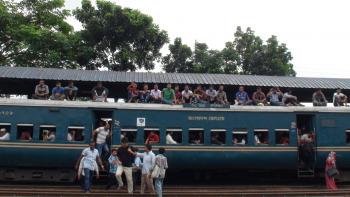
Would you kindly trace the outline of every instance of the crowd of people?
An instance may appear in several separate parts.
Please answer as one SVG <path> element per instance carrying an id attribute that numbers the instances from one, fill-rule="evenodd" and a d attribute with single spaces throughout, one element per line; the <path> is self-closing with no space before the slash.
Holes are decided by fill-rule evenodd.
<path id="1" fill-rule="evenodd" d="M 244 86 L 240 86 L 237 92 L 233 95 L 234 99 L 232 102 L 229 101 L 223 85 L 219 85 L 217 90 L 214 85 L 210 85 L 207 89 L 200 85 L 197 86 L 193 91 L 189 85 L 184 85 L 182 90 L 179 85 L 175 85 L 174 90 L 172 84 L 168 83 L 166 87 L 160 90 L 157 84 L 153 84 L 153 89 L 150 89 L 148 84 L 143 85 L 142 89 L 139 89 L 137 83 L 133 82 L 127 86 L 128 97 L 126 102 L 133 103 L 151 103 L 174 104 L 189 104 L 200 103 L 204 104 L 235 105 L 249 105 L 264 106 L 268 105 L 275 106 L 303 106 L 290 89 L 283 93 L 279 87 L 272 87 L 266 95 L 259 86 L 251 96 L 244 90 Z M 61 82 L 56 82 L 56 86 L 52 89 L 50 96 L 49 86 L 45 84 L 44 80 L 40 80 L 39 83 L 35 88 L 35 92 L 32 97 L 34 99 L 66 100 L 73 101 L 77 99 L 78 88 L 74 85 L 73 81 L 69 81 L 65 87 L 62 87 Z M 102 82 L 98 82 L 96 86 L 91 89 L 91 100 L 97 102 L 107 102 L 109 91 L 106 87 L 103 86 Z M 317 89 L 312 96 L 312 100 L 313 106 L 327 106 L 328 101 L 323 93 L 321 89 Z M 347 106 L 347 96 L 341 92 L 339 87 L 333 95 L 333 106 Z"/>

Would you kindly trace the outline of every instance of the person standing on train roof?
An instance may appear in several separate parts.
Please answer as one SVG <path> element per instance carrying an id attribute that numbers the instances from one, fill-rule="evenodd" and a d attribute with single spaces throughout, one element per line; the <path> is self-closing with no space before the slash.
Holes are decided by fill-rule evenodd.
<path id="1" fill-rule="evenodd" d="M 237 105 L 251 105 L 252 102 L 249 97 L 247 92 L 245 91 L 244 90 L 244 86 L 240 86 L 239 89 L 239 90 L 235 95 L 236 100 L 235 100 Z"/>
<path id="2" fill-rule="evenodd" d="M 152 192 L 150 193 L 155 193 L 154 187 L 153 184 L 153 179 L 151 176 L 151 172 L 155 164 L 155 155 L 152 151 L 152 147 L 150 144 L 146 144 L 145 147 L 145 152 L 143 153 L 135 153 L 136 156 L 139 157 L 143 158 L 143 160 L 141 172 L 142 172 L 141 179 L 141 189 L 140 193 L 143 194 L 144 194 L 146 188 Z"/>
<path id="3" fill-rule="evenodd" d="M 115 175 L 117 170 L 118 164 L 117 151 L 116 149 L 112 149 L 111 152 L 111 154 L 108 160 L 109 166 L 108 182 L 107 183 L 106 190 L 110 189 L 110 187 L 117 184 L 116 175 Z"/>
<path id="4" fill-rule="evenodd" d="M 172 88 L 172 84 L 168 83 L 166 89 L 165 87 L 162 91 L 162 103 L 167 104 L 174 104 L 176 100 L 175 96 L 175 92 Z"/>
<path id="5" fill-rule="evenodd" d="M 182 103 L 186 103 L 188 104 L 192 102 L 193 92 L 190 90 L 189 85 L 185 85 L 184 89 L 181 94 L 182 94 Z"/>
<path id="6" fill-rule="evenodd" d="M 5 129 L 7 128 L 1 128 L 0 131 L 0 141 L 9 141 L 10 139 L 10 133 Z"/>
<path id="7" fill-rule="evenodd" d="M 327 100 L 325 96 L 321 90 L 322 89 L 319 89 L 317 90 L 313 93 L 312 98 L 313 106 L 327 106 L 328 101 Z"/>
<path id="8" fill-rule="evenodd" d="M 335 177 L 338 173 L 338 171 L 336 167 L 336 152 L 332 152 L 334 151 L 330 152 L 326 160 L 325 169 L 325 180 L 327 189 L 332 190 L 337 190 L 337 186 L 336 185 L 334 175 Z"/>
<path id="9" fill-rule="evenodd" d="M 127 183 L 127 189 L 129 194 L 133 194 L 133 187 L 132 168 L 132 164 L 134 160 L 134 153 L 129 146 L 127 138 L 123 138 L 121 141 L 121 147 L 118 148 L 117 155 L 119 161 L 118 166 L 116 173 L 116 177 L 118 182 L 118 190 L 120 190 L 124 185 L 124 184 L 121 177 L 124 171 L 126 177 Z"/>
<path id="10" fill-rule="evenodd" d="M 97 161 L 101 167 L 102 170 L 104 170 L 104 167 L 98 153 L 98 151 L 95 147 L 95 142 L 90 142 L 89 147 L 85 148 L 79 158 L 75 166 L 78 171 L 81 162 L 82 166 L 82 168 L 84 175 L 84 190 L 87 194 L 91 191 L 91 187 L 93 175 L 93 172 L 97 170 L 96 167 Z"/>
<path id="11" fill-rule="evenodd" d="M 109 92 L 107 88 L 103 86 L 102 82 L 98 82 L 96 86 L 91 90 L 92 98 L 93 101 L 98 102 L 107 102 L 107 99 Z"/>
<path id="12" fill-rule="evenodd" d="M 52 89 L 52 93 L 50 97 L 50 100 L 64 100 L 65 98 L 64 89 L 65 88 L 61 87 L 61 82 L 57 81 L 56 84 L 56 86 Z"/>
<path id="13" fill-rule="evenodd" d="M 151 90 L 150 97 L 150 101 L 153 103 L 161 103 L 162 101 L 162 92 L 158 89 L 158 85 L 156 84 L 155 84 L 153 89 Z"/>
<path id="14" fill-rule="evenodd" d="M 342 93 L 340 88 L 338 88 L 334 94 L 333 97 L 333 104 L 335 107 L 340 106 L 347 106 L 347 97 L 346 95 Z"/>
<path id="15" fill-rule="evenodd" d="M 153 131 L 150 131 L 150 132 L 145 142 L 145 144 L 158 144 L 160 140 L 159 135 Z"/>
<path id="16" fill-rule="evenodd" d="M 45 84 L 44 80 L 40 80 L 38 85 L 36 85 L 35 90 L 35 92 L 33 96 L 31 97 L 34 99 L 39 99 L 44 100 L 48 99 L 49 93 L 49 87 Z"/>
<path id="17" fill-rule="evenodd" d="M 69 81 L 67 86 L 64 89 L 65 94 L 65 98 L 70 101 L 75 101 L 76 99 L 77 94 L 78 90 L 78 89 L 75 85 L 74 87 L 74 83 L 73 81 Z"/>
<path id="18" fill-rule="evenodd" d="M 267 95 L 267 97 L 269 100 L 271 106 L 281 106 L 284 104 L 281 101 L 281 100 L 283 96 L 283 92 L 277 87 L 272 87 L 274 88 L 271 88 Z"/>
<path id="19" fill-rule="evenodd" d="M 93 136 L 96 136 L 96 147 L 98 151 L 100 157 L 101 156 L 102 157 L 104 151 L 108 156 L 109 150 L 108 146 L 106 142 L 107 137 L 111 135 L 110 129 L 110 125 L 106 122 L 104 122 L 102 126 L 98 128 L 93 131 Z"/>

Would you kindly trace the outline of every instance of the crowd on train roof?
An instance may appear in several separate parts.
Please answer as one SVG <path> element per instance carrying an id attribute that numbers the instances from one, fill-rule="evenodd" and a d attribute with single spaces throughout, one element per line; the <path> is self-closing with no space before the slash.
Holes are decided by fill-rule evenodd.
<path id="1" fill-rule="evenodd" d="M 283 93 L 279 87 L 272 87 L 266 95 L 259 86 L 251 96 L 244 90 L 244 86 L 240 86 L 234 97 L 234 101 L 229 101 L 223 85 L 219 85 L 217 89 L 211 84 L 207 89 L 201 85 L 192 90 L 190 86 L 186 84 L 181 90 L 180 85 L 175 85 L 174 90 L 170 83 L 164 88 L 161 91 L 156 83 L 151 90 L 148 84 L 144 84 L 140 90 L 136 82 L 132 82 L 127 88 L 128 95 L 127 102 L 132 103 L 151 103 L 174 104 L 194 104 L 198 103 L 205 104 L 211 104 L 228 105 L 232 104 L 237 105 L 249 105 L 264 106 L 268 105 L 273 106 L 303 106 L 290 89 Z M 48 85 L 45 84 L 44 80 L 40 80 L 39 84 L 35 86 L 35 91 L 32 97 L 33 99 L 52 100 L 67 100 L 72 101 L 76 100 L 78 91 L 79 90 L 72 81 L 68 82 L 67 86 L 63 87 L 60 81 L 56 82 L 56 86 L 52 88 L 51 95 Z M 97 102 L 107 102 L 109 91 L 101 82 L 97 82 L 96 86 L 91 89 L 91 100 Z M 321 89 L 317 89 L 312 96 L 312 100 L 313 106 L 327 106 L 328 101 L 327 100 Z M 342 93 L 339 87 L 333 95 L 333 106 L 347 106 L 347 96 Z"/>

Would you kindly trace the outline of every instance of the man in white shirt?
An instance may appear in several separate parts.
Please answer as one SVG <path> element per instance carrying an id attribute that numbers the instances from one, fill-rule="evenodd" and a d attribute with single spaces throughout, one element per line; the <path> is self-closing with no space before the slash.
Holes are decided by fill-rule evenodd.
<path id="1" fill-rule="evenodd" d="M 110 125 L 106 122 L 104 122 L 104 126 L 98 128 L 93 131 L 93 136 L 97 135 L 96 136 L 96 147 L 100 156 L 102 155 L 103 151 L 105 151 L 106 155 L 107 155 L 109 151 L 108 147 L 106 143 L 106 139 L 110 134 Z"/>
<path id="2" fill-rule="evenodd" d="M 213 85 L 210 85 L 209 89 L 206 90 L 206 94 L 208 95 L 208 102 L 211 103 L 215 103 L 216 101 L 217 92 L 214 88 Z"/>
<path id="3" fill-rule="evenodd" d="M 191 103 L 193 95 L 193 92 L 190 90 L 188 85 L 185 85 L 184 90 L 182 92 L 182 102 L 185 103 Z"/>
<path id="4" fill-rule="evenodd" d="M 342 93 L 340 88 L 338 88 L 334 94 L 333 97 L 333 103 L 335 107 L 340 106 L 346 106 L 347 104 L 347 96 Z"/>
<path id="5" fill-rule="evenodd" d="M 6 128 L 1 128 L 0 131 L 0 141 L 9 141 L 10 140 L 10 136 L 9 132 L 7 132 Z"/>
<path id="6" fill-rule="evenodd" d="M 84 149 L 82 152 L 82 153 L 76 164 L 76 168 L 78 171 L 80 164 L 80 162 L 83 162 L 82 165 L 84 176 L 84 189 L 85 193 L 89 193 L 91 189 L 92 180 L 93 176 L 93 172 L 96 171 L 96 161 L 98 161 L 103 171 L 104 169 L 104 167 L 98 153 L 98 151 L 99 150 L 95 149 L 95 142 L 91 142 L 89 145 L 89 147 Z"/>
<path id="7" fill-rule="evenodd" d="M 152 89 L 150 95 L 150 99 L 152 103 L 161 103 L 162 101 L 162 92 L 158 89 L 158 85 L 156 83 L 154 86 L 154 89 Z"/>
<path id="8" fill-rule="evenodd" d="M 150 144 L 146 144 L 145 147 L 145 152 L 143 153 L 136 153 L 137 158 L 138 157 L 142 157 L 143 159 L 142 169 L 141 184 L 141 194 L 143 194 L 146 186 L 153 193 L 155 192 L 153 184 L 153 179 L 151 176 L 151 171 L 152 171 L 155 164 L 155 155 L 152 151 L 152 147 Z"/>
<path id="9" fill-rule="evenodd" d="M 166 144 L 177 144 L 177 143 L 172 137 L 173 132 L 168 132 L 168 134 L 166 136 Z"/>

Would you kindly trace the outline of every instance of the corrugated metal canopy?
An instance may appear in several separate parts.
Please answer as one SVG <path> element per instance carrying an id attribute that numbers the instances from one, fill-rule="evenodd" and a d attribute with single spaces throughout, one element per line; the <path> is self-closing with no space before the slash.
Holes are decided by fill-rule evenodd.
<path id="1" fill-rule="evenodd" d="M 34 79 L 57 80 L 90 81 L 117 82 L 129 82 L 134 81 L 138 83 L 167 83 L 190 84 L 211 84 L 216 85 L 220 84 L 229 85 L 264 86 L 269 87 L 274 86 L 296 88 L 312 88 L 333 89 L 337 88 L 350 89 L 350 79 L 330 78 L 315 78 L 295 77 L 273 76 L 232 75 L 230 74 L 206 74 L 184 73 L 168 73 L 124 72 L 102 71 L 80 70 L 59 69 L 47 68 L 17 67 L 4 67 L 0 67 L 0 79 L 8 78 L 15 79 Z"/>

